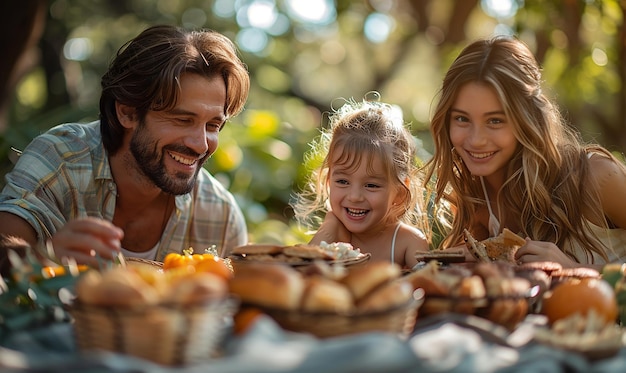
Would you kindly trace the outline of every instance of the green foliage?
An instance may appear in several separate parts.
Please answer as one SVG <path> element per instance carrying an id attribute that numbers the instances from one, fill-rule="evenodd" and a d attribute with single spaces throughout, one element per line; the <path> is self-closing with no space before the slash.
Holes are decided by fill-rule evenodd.
<path id="1" fill-rule="evenodd" d="M 12 265 L 11 276 L 5 279 L 0 278 L 0 341 L 9 334 L 16 331 L 35 327 L 53 322 L 69 321 L 69 315 L 65 310 L 66 305 L 63 300 L 62 292 L 71 292 L 78 276 L 78 269 L 73 273 L 69 270 L 63 275 L 48 278 L 44 277 L 44 268 L 35 257 L 30 249 L 23 261 L 15 253 L 11 252 Z"/>
<path id="2" fill-rule="evenodd" d="M 37 134 L 61 122 L 91 120 L 97 116 L 100 77 L 118 48 L 147 26 L 159 23 L 175 24 L 190 28 L 207 27 L 224 33 L 240 47 L 242 58 L 249 67 L 252 85 L 246 110 L 222 131 L 219 150 L 205 166 L 235 194 L 242 207 L 254 241 L 307 240 L 294 224 L 288 203 L 293 192 L 302 186 L 309 171 L 304 158 L 308 145 L 324 124 L 336 98 L 361 98 L 369 91 L 380 91 L 382 100 L 399 105 L 427 150 L 431 145 L 428 130 L 429 114 L 444 72 L 468 40 L 491 35 L 496 28 L 513 31 L 536 51 L 543 66 L 548 90 L 552 91 L 573 125 L 581 129 L 584 137 L 616 149 L 625 149 L 619 134 L 624 125 L 624 53 L 622 44 L 624 5 L 617 0 L 572 1 L 565 12 L 562 0 L 514 2 L 520 7 L 515 15 L 495 17 L 483 8 L 490 2 L 478 2 L 465 14 L 454 0 L 423 2 L 400 0 L 391 2 L 329 1 L 333 8 L 327 21 L 316 25 L 295 17 L 288 7 L 289 0 L 266 1 L 286 25 L 281 31 L 252 26 L 247 17 L 254 12 L 244 10 L 255 1 L 201 0 L 155 0 L 105 1 L 54 0 L 49 2 L 45 29 L 40 45 L 46 54 L 42 64 L 18 84 L 7 128 L 0 132 L 0 175 L 4 175 L 12 164 L 9 158 L 11 146 L 21 149 Z M 367 38 L 365 25 L 371 15 L 382 15 L 393 21 L 388 38 L 383 42 L 375 42 Z M 244 48 L 242 31 L 253 31 L 266 38 L 267 45 L 255 51 Z M 74 59 L 62 53 L 70 40 L 88 41 L 88 53 Z M 299 1 L 300 6 L 314 2 Z"/>

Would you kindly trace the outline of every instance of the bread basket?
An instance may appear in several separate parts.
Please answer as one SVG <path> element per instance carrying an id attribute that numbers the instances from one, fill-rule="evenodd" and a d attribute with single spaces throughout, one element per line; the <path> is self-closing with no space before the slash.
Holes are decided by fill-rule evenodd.
<path id="1" fill-rule="evenodd" d="M 217 348 L 228 330 L 232 327 L 232 317 L 240 303 L 233 297 L 185 306 L 163 304 L 132 308 L 92 306 L 76 301 L 67 308 L 73 318 L 75 339 L 78 347 L 81 351 L 102 350 L 131 355 L 165 365 L 178 365 L 206 361 L 218 353 Z"/>
<path id="2" fill-rule="evenodd" d="M 538 295 L 539 290 L 539 286 L 533 286 L 523 293 L 497 296 L 489 296 L 477 298 L 473 298 L 461 296 L 450 296 L 428 295 L 425 297 L 424 304 L 421 309 L 421 316 L 427 316 L 444 313 L 454 313 L 479 316 L 502 326 L 512 331 L 526 316 L 530 312 L 529 305 L 530 301 Z"/>
<path id="3" fill-rule="evenodd" d="M 295 332 L 308 333 L 320 338 L 325 338 L 348 335 L 366 332 L 387 332 L 395 334 L 403 338 L 407 337 L 412 333 L 416 320 L 419 307 L 423 303 L 423 298 L 417 297 L 405 303 L 387 310 L 367 313 L 345 314 L 326 312 L 291 311 L 248 304 L 241 305 L 247 307 L 257 308 L 274 319 L 284 329 Z"/>
<path id="4" fill-rule="evenodd" d="M 127 265 L 145 265 L 153 268 L 158 270 L 163 268 L 163 263 L 161 262 L 147 259 L 132 257 L 127 257 L 125 258 L 124 259 Z"/>

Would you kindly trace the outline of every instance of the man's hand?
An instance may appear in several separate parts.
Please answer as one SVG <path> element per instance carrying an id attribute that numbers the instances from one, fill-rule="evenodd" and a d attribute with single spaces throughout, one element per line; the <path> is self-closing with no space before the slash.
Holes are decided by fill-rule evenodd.
<path id="1" fill-rule="evenodd" d="M 98 265 L 98 257 L 105 260 L 111 260 L 116 258 L 121 249 L 121 241 L 123 237 L 123 231 L 108 221 L 96 218 L 83 218 L 70 221 L 61 229 L 54 234 L 51 240 L 51 245 L 54 252 L 53 255 L 60 260 L 70 257 L 75 259 L 79 263 L 94 266 Z"/>

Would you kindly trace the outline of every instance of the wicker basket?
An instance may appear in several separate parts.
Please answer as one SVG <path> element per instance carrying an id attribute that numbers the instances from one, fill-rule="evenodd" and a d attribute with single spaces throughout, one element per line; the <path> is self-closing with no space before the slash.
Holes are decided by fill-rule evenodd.
<path id="1" fill-rule="evenodd" d="M 397 334 L 401 337 L 407 337 L 412 333 L 416 320 L 419 307 L 422 303 L 422 299 L 411 299 L 410 301 L 395 308 L 379 312 L 363 314 L 342 314 L 332 313 L 289 311 L 251 305 L 246 305 L 242 307 L 249 307 L 258 308 L 271 317 L 283 328 L 291 331 L 307 333 L 323 338 L 378 331 Z"/>
<path id="2" fill-rule="evenodd" d="M 161 269 L 163 268 L 163 264 L 162 262 L 146 259 L 131 257 L 127 257 L 126 259 L 125 257 L 126 264 L 135 265 L 139 265 L 143 264 L 154 267 L 156 269 Z"/>
<path id="3" fill-rule="evenodd" d="M 506 296 L 494 296 L 478 298 L 473 298 L 458 296 L 454 297 L 450 296 L 426 295 L 425 297 L 424 304 L 420 310 L 422 316 L 429 316 L 444 313 L 456 313 L 468 315 L 475 315 L 487 319 L 512 331 L 529 313 L 529 302 L 536 297 L 539 291 L 539 286 L 534 286 L 525 293 L 516 295 Z"/>
<path id="4" fill-rule="evenodd" d="M 82 350 L 104 350 L 131 355 L 166 365 L 178 365 L 208 360 L 216 355 L 219 344 L 228 330 L 232 327 L 232 317 L 240 304 L 234 297 L 190 306 L 158 305 L 129 309 L 114 307 L 90 306 L 77 301 L 68 308 L 74 320 L 74 333 L 77 345 Z"/>

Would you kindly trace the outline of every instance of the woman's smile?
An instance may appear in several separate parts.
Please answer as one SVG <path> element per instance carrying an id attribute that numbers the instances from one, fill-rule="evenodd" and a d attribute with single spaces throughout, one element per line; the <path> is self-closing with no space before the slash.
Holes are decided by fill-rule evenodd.
<path id="1" fill-rule="evenodd" d="M 485 159 L 490 157 L 496 153 L 496 152 L 481 153 L 469 152 L 470 151 L 466 152 L 473 158 L 478 159 Z"/>

